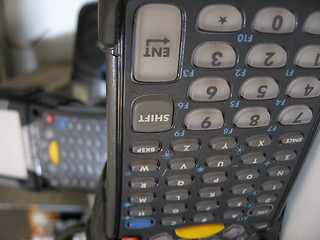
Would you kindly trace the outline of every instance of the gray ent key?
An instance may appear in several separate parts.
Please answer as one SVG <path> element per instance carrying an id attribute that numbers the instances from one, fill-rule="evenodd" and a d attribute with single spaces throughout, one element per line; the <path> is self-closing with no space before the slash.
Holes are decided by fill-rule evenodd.
<path id="1" fill-rule="evenodd" d="M 189 138 L 187 139 L 182 139 L 176 140 L 171 143 L 171 148 L 172 146 L 173 151 L 180 152 L 186 152 L 195 151 L 199 149 L 199 140 L 196 138 Z"/>
<path id="2" fill-rule="evenodd" d="M 174 104 L 172 98 L 168 96 L 164 95 L 147 95 L 136 98 L 133 103 L 131 113 L 132 123 L 132 127 L 134 131 L 139 132 L 160 132 L 170 130 L 172 126 L 173 120 L 173 112 Z"/>
<path id="3" fill-rule="evenodd" d="M 177 78 L 181 38 L 181 10 L 175 6 L 167 4 L 144 4 L 137 10 L 135 22 L 134 55 L 134 64 L 133 73 L 135 80 L 143 82 L 166 82 L 175 80 Z"/>
<path id="4" fill-rule="evenodd" d="M 312 119 L 313 118 L 313 114 L 311 110 L 308 106 L 304 105 L 295 105 L 287 107 L 281 111 L 278 117 L 278 121 L 283 125 L 296 125 L 309 123 Z"/>

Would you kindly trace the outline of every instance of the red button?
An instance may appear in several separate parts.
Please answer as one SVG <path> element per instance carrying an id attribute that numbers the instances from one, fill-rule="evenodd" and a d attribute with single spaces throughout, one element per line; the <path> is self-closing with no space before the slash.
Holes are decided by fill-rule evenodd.
<path id="1" fill-rule="evenodd" d="M 121 238 L 121 240 L 139 240 L 139 238 L 135 237 L 123 237 L 125 238 Z"/>
<path id="2" fill-rule="evenodd" d="M 48 124 L 52 124 L 54 119 L 53 120 L 53 115 L 49 113 L 49 115 L 48 113 L 45 117 L 46 121 Z"/>

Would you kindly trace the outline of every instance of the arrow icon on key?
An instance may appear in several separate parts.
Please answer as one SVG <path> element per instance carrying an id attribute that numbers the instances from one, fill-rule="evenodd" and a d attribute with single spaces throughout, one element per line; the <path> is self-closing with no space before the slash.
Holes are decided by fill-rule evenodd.
<path id="1" fill-rule="evenodd" d="M 146 42 L 146 46 L 149 46 L 150 43 L 155 43 L 159 42 L 164 44 L 164 45 L 168 43 L 169 42 L 171 41 L 167 38 L 165 37 L 162 39 L 147 39 Z"/>

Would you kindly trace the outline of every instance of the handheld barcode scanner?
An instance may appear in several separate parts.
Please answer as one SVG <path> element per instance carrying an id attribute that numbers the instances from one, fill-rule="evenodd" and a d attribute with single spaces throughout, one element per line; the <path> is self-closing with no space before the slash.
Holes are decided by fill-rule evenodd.
<path id="1" fill-rule="evenodd" d="M 107 128 L 108 164 L 98 200 L 91 223 L 93 239 L 150 240 L 174 240 L 191 239 L 212 240 L 277 239 L 283 210 L 289 192 L 300 169 L 317 130 L 319 122 L 320 69 L 320 27 L 320 4 L 317 0 L 295 1 L 251 1 L 247 0 L 213 1 L 206 0 L 196 1 L 149 0 L 105 1 L 101 0 L 99 8 L 100 40 L 107 59 Z M 105 234 L 99 235 L 98 228 Z"/>

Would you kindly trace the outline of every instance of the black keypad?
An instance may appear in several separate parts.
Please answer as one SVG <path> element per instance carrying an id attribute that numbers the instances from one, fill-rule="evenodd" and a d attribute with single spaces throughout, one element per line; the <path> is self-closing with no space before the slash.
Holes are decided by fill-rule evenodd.
<path id="1" fill-rule="evenodd" d="M 268 228 L 285 195 L 287 186 L 296 172 L 295 167 L 304 155 L 304 145 L 315 125 L 318 114 L 320 87 L 317 69 L 312 67 L 317 59 L 315 54 L 309 54 L 309 48 L 318 51 L 318 45 L 313 46 L 319 34 L 310 37 L 306 34 L 301 34 L 300 24 L 291 24 L 304 19 L 295 8 L 262 6 L 258 8 L 253 6 L 257 16 L 263 11 L 267 12 L 263 19 L 253 18 L 255 14 L 248 15 L 238 2 L 234 8 L 241 13 L 238 22 L 231 22 L 205 21 L 205 10 L 209 10 L 217 5 L 226 5 L 212 3 L 208 6 L 199 2 L 197 9 L 187 9 L 191 7 L 181 3 L 186 19 L 187 35 L 194 35 L 196 39 L 181 43 L 182 50 L 180 58 L 189 57 L 176 64 L 178 70 L 171 79 L 162 78 L 147 80 L 132 78 L 132 73 L 126 76 L 125 83 L 128 92 L 133 90 L 135 94 L 125 99 L 125 106 L 131 106 L 129 113 L 124 111 L 126 130 L 123 135 L 132 141 L 126 146 L 123 180 L 131 187 L 129 194 L 124 194 L 123 199 L 135 205 L 122 210 L 122 219 L 132 215 L 131 211 L 138 207 L 147 207 L 154 211 L 149 217 L 154 217 L 156 224 L 161 224 L 164 232 L 173 233 L 177 228 L 205 223 L 224 223 L 226 228 L 215 236 L 196 239 L 203 240 L 230 239 L 243 240 L 252 237 L 253 231 L 262 231 Z M 304 46 L 297 48 L 287 44 L 289 37 L 306 39 Z M 289 22 L 279 24 L 280 15 Z M 185 238 L 173 234 L 172 239 L 182 240 Z M 138 214 L 148 214 L 147 210 L 139 209 Z M 129 47 L 127 54 L 137 51 Z M 160 65 L 164 58 L 157 57 Z M 234 38 L 230 38 L 229 30 L 234 34 Z M 243 24 L 244 18 L 250 24 Z M 225 6 L 233 8 L 231 3 Z"/>

